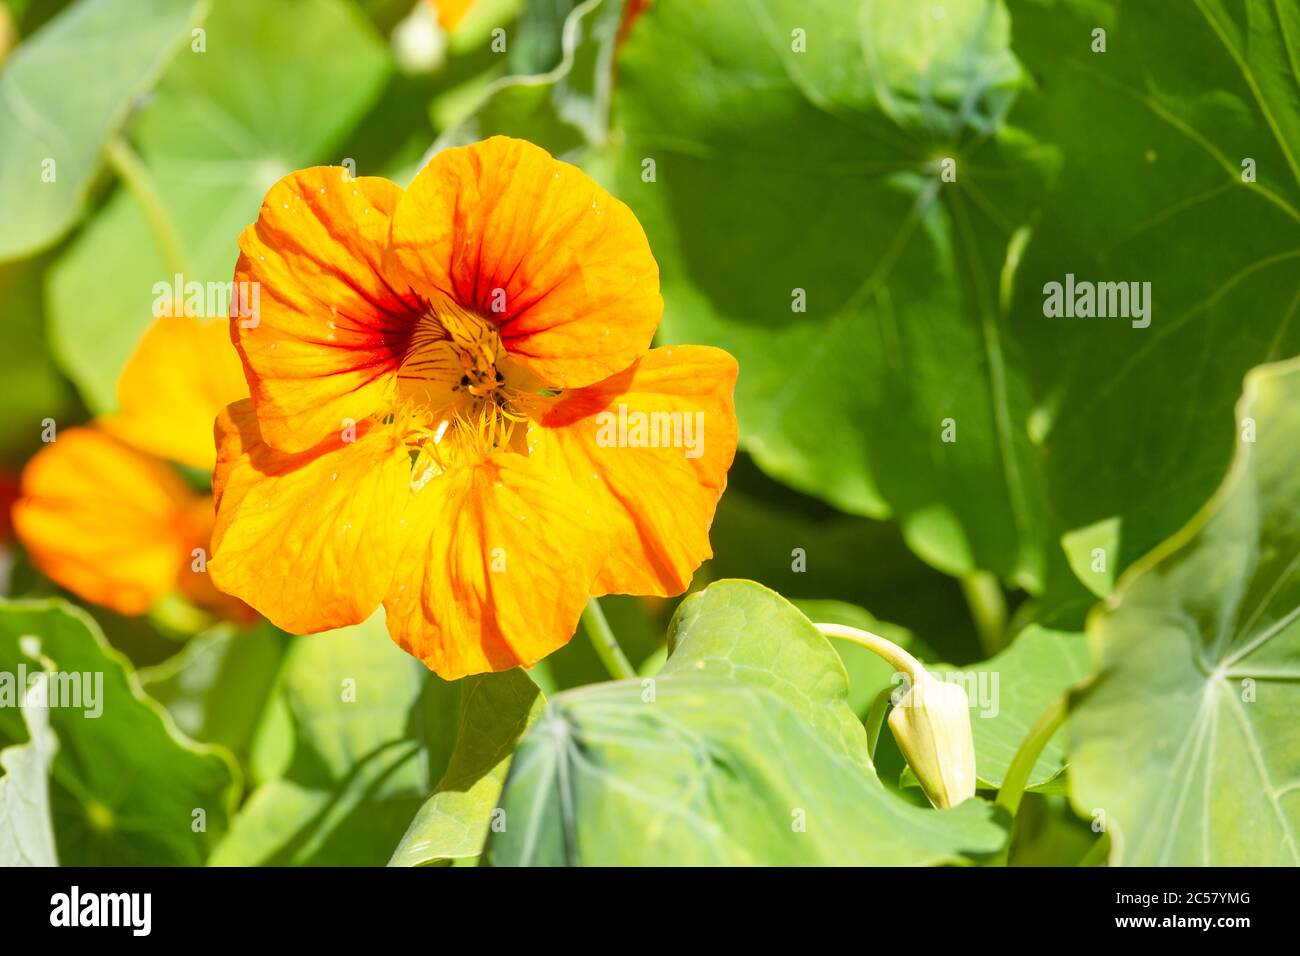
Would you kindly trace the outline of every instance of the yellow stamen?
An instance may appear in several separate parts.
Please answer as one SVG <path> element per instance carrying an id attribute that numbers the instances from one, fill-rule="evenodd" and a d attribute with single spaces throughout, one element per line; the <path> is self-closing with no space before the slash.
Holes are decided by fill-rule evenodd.
<path id="1" fill-rule="evenodd" d="M 462 459 L 480 457 L 502 449 L 524 451 L 517 441 L 530 419 L 527 408 L 542 386 L 532 375 L 508 357 L 494 323 L 445 298 L 436 301 L 419 321 L 398 372 L 398 408 L 394 418 L 413 454 L 412 486 L 420 486 Z"/>

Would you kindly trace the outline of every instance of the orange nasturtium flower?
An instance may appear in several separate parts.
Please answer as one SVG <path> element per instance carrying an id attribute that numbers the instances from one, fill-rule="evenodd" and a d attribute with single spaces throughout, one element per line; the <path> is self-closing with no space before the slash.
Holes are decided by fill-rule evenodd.
<path id="1" fill-rule="evenodd" d="M 246 396 L 248 391 L 237 352 L 230 346 L 227 322 L 169 314 L 158 317 L 137 345 L 118 381 L 119 414 L 99 420 L 102 428 L 141 451 L 204 470 L 211 470 L 216 462 L 212 436 L 214 418 L 230 402 Z"/>
<path id="2" fill-rule="evenodd" d="M 172 591 L 179 591 L 195 604 L 234 620 L 250 621 L 249 608 L 213 587 L 205 568 L 213 519 L 212 497 L 193 491 L 163 457 L 201 467 L 212 465 L 211 432 L 213 417 L 227 403 L 247 393 L 237 354 L 230 347 L 225 322 L 213 323 L 187 317 L 165 316 L 156 320 L 141 340 L 119 379 L 120 415 L 62 431 L 28 463 L 21 478 L 21 495 L 12 512 L 15 529 L 34 565 L 55 582 L 88 601 L 128 615 L 143 614 Z"/>
<path id="3" fill-rule="evenodd" d="M 634 214 L 580 171 L 527 142 L 500 137 L 438 154 L 405 190 L 382 178 L 350 179 L 341 167 L 319 167 L 291 174 L 269 190 L 257 221 L 241 235 L 235 285 L 261 283 L 257 321 L 232 318 L 231 333 L 243 359 L 252 399 L 232 404 L 218 421 L 217 512 L 211 573 L 218 587 L 243 599 L 287 631 L 309 633 L 360 622 L 382 604 L 394 641 L 445 678 L 532 664 L 570 639 L 588 597 L 612 593 L 677 595 L 710 552 L 708 529 L 736 449 L 735 360 L 722 350 L 692 346 L 648 349 L 662 311 L 657 264 Z"/>

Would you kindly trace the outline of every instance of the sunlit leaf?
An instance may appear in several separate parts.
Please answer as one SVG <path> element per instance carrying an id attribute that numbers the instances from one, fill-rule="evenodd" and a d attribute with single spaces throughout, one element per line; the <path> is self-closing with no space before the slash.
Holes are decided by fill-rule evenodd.
<path id="1" fill-rule="evenodd" d="M 0 128 L 4 135 L 0 163 L 0 260 L 16 258 L 50 245 L 80 217 L 94 175 L 101 168 L 103 147 L 128 117 L 136 97 L 148 89 L 185 41 L 207 5 L 196 0 L 80 0 L 18 47 L 0 72 Z"/>
<path id="2" fill-rule="evenodd" d="M 22 713 L 28 740 L 0 750 L 0 837 L 0 866 L 56 866 L 57 861 L 50 809 L 48 776 L 58 747 L 57 740 L 49 726 L 49 712 L 46 706 L 24 706 Z M 18 692 L 27 693 L 25 687 Z"/>
<path id="3" fill-rule="evenodd" d="M 520 736 L 542 711 L 546 702 L 526 672 L 518 668 L 498 674 L 487 674 L 467 678 L 455 684 L 459 697 L 459 718 L 455 731 L 455 747 L 444 775 L 431 796 L 420 809 L 394 853 L 390 866 L 414 866 L 446 863 L 478 857 L 490 829 L 513 753 Z"/>
<path id="4" fill-rule="evenodd" d="M 49 786 L 60 862 L 66 865 L 196 865 L 204 862 L 217 839 L 225 832 L 237 790 L 237 772 L 224 750 L 194 743 L 178 731 L 164 710 L 143 694 L 128 661 L 110 647 L 87 614 L 61 601 L 0 602 L 0 671 L 16 676 L 22 668 L 29 674 L 45 669 L 57 672 L 59 685 L 77 689 L 59 706 L 50 706 L 49 722 L 60 743 Z M 0 736 L 11 741 L 26 739 L 21 712 L 16 708 L 0 707 Z"/>
<path id="5" fill-rule="evenodd" d="M 496 865 L 741 864 L 924 864 L 959 862 L 994 852 L 1006 837 L 990 805 L 974 799 L 946 812 L 911 806 L 886 790 L 865 761 L 865 733 L 851 733 L 843 667 L 828 646 L 818 654 L 803 620 L 774 593 L 750 582 L 721 582 L 691 599 L 682 612 L 678 644 L 685 655 L 656 678 L 594 685 L 560 693 L 525 735 L 513 761 L 502 800 L 507 826 L 489 837 L 487 858 Z M 783 654 L 778 629 L 762 626 L 770 618 L 789 622 L 789 654 Z"/>
<path id="6" fill-rule="evenodd" d="M 1112 862 L 1134 865 L 1295 865 L 1300 863 L 1300 739 L 1295 732 L 1295 716 L 1300 706 L 1300 511 L 1300 365 L 1294 361 L 1261 368 L 1250 375 L 1237 415 L 1257 422 L 1257 442 L 1240 444 L 1229 477 L 1196 518 L 1124 577 L 1108 605 L 1089 621 L 1088 639 L 1101 672 L 1072 708 L 1071 784 L 1074 807 L 1112 835 Z"/>
<path id="7" fill-rule="evenodd" d="M 428 751 L 431 738 L 447 737 L 446 715 L 455 713 L 429 699 L 447 685 L 432 685 L 429 673 L 420 663 L 392 646 L 381 613 L 364 624 L 297 639 L 288 653 L 271 708 L 279 712 L 260 724 L 257 737 L 252 748 L 274 748 L 273 759 L 263 752 L 258 774 L 263 780 L 244 803 L 212 860 L 217 865 L 383 865 L 442 771 Z"/>

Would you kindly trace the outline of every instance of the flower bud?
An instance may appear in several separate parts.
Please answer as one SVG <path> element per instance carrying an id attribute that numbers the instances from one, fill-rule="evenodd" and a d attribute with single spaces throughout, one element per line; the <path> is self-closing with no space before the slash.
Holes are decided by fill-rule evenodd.
<path id="1" fill-rule="evenodd" d="M 975 757 L 967 694 L 960 685 L 940 681 L 919 668 L 911 686 L 890 713 L 888 720 L 891 730 L 904 757 L 931 803 L 940 810 L 952 807 L 975 794 L 976 785 Z"/>

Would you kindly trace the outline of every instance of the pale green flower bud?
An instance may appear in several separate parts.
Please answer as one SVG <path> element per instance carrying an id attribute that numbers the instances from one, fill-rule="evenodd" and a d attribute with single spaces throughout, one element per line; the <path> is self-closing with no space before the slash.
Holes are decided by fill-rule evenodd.
<path id="1" fill-rule="evenodd" d="M 912 674 L 912 684 L 890 713 L 888 722 L 897 744 L 924 792 L 934 806 L 941 809 L 951 807 L 976 794 L 976 764 L 967 693 L 960 685 L 940 681 L 921 668 Z"/>
<path id="2" fill-rule="evenodd" d="M 857 643 L 881 657 L 907 677 L 910 685 L 906 693 L 897 701 L 888 719 L 893 734 L 908 765 L 932 804 L 939 809 L 949 808 L 974 795 L 976 788 L 976 763 L 967 694 L 960 685 L 942 682 L 927 672 L 922 664 L 904 649 L 880 636 L 851 626 L 832 623 L 815 623 L 815 627 L 824 635 Z M 876 723 L 868 729 L 873 738 L 880 725 Z"/>

